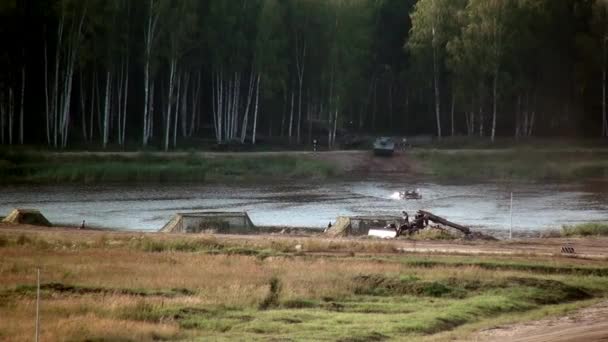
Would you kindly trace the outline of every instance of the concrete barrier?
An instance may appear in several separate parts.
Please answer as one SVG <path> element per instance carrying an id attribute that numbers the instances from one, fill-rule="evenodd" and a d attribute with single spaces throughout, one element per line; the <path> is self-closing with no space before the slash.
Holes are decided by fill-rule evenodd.
<path id="1" fill-rule="evenodd" d="M 164 227 L 160 229 L 160 232 L 171 233 L 209 233 L 232 234 L 246 234 L 255 232 L 256 228 L 246 212 L 195 212 L 191 213 L 177 213 Z"/>
<path id="2" fill-rule="evenodd" d="M 335 237 L 348 236 L 365 236 L 369 234 L 370 229 L 381 228 L 385 227 L 390 224 L 400 225 L 402 221 L 402 218 L 394 216 L 355 216 L 353 217 L 338 217 L 335 224 L 325 233 L 329 236 Z"/>

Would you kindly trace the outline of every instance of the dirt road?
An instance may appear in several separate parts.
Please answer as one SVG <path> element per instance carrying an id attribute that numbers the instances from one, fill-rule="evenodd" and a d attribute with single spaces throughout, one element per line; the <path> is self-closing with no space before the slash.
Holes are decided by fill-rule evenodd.
<path id="1" fill-rule="evenodd" d="M 482 240 L 465 241 L 461 240 L 446 241 L 381 240 L 354 238 L 328 238 L 320 234 L 308 233 L 304 230 L 293 234 L 284 234 L 216 235 L 219 239 L 249 241 L 254 244 L 258 241 L 262 242 L 283 241 L 295 241 L 299 244 L 318 241 L 331 242 L 355 242 L 360 245 L 386 243 L 392 246 L 395 254 L 408 253 L 430 254 L 481 255 L 511 256 L 564 257 L 572 258 L 573 263 L 577 259 L 584 263 L 593 260 L 600 263 L 608 261 L 608 238 L 529 238 L 509 240 L 488 241 Z M 100 230 L 80 230 L 70 227 L 55 227 L 51 229 L 33 226 L 0 224 L 0 229 L 17 233 L 25 231 L 39 232 L 76 233 L 84 235 L 94 234 Z M 105 229 L 101 231 L 117 234 L 140 234 L 142 232 L 122 230 Z M 575 254 L 563 254 L 561 248 L 566 245 L 573 247 Z M 190 237 L 193 235 L 183 234 L 174 234 L 170 237 Z M 161 233 L 143 233 L 148 234 L 166 236 Z"/>
<path id="2" fill-rule="evenodd" d="M 471 340 L 478 341 L 544 342 L 555 342 L 578 341 L 593 342 L 608 341 L 608 302 L 601 303 L 572 313 L 567 316 L 530 322 L 495 328 L 483 331 L 474 336 Z"/>

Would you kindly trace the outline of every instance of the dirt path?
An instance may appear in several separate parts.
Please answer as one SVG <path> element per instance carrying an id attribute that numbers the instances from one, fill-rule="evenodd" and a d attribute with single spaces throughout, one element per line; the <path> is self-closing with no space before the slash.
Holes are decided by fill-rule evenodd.
<path id="1" fill-rule="evenodd" d="M 608 341 L 608 302 L 601 303 L 572 313 L 567 316 L 505 326 L 483 331 L 472 337 L 472 341 L 480 341 L 543 342 L 548 342 L 583 341 L 587 342 Z"/>
<path id="2" fill-rule="evenodd" d="M 420 241 L 416 242 L 410 241 L 405 241 L 399 242 L 401 252 L 433 253 L 458 254 L 485 254 L 508 255 L 564 256 L 598 259 L 608 260 L 608 239 L 602 238 L 593 239 L 575 238 L 549 238 L 543 239 L 539 238 L 535 239 L 530 238 L 510 241 L 490 241 L 450 242 Z M 575 253 L 571 255 L 561 253 L 562 246 L 570 246 L 574 248 Z"/>
<path id="3" fill-rule="evenodd" d="M 529 238 L 513 240 L 486 241 L 482 240 L 466 241 L 459 240 L 451 241 L 384 240 L 353 238 L 327 238 L 322 235 L 302 233 L 296 234 L 277 234 L 239 235 L 215 235 L 218 239 L 249 241 L 252 243 L 274 241 L 292 241 L 297 244 L 321 240 L 325 242 L 368 244 L 386 243 L 392 245 L 395 254 L 406 253 L 435 254 L 476 255 L 558 257 L 569 257 L 574 262 L 588 263 L 592 260 L 601 263 L 608 261 L 608 238 Z M 193 236 L 188 234 L 143 233 L 137 231 L 105 229 L 89 229 L 81 230 L 70 227 L 59 227 L 49 228 L 24 225 L 0 224 L 1 230 L 14 232 L 16 234 L 23 231 L 65 233 L 84 235 L 102 232 L 110 232 L 114 234 L 138 234 L 157 235 L 182 238 Z M 561 254 L 561 248 L 564 244 L 574 248 L 575 254 Z"/>

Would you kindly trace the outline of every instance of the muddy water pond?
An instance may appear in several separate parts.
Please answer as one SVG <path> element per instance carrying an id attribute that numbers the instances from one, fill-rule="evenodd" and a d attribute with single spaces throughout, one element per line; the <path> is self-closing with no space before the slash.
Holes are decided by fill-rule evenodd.
<path id="1" fill-rule="evenodd" d="M 55 224 L 79 225 L 84 220 L 91 226 L 133 230 L 154 231 L 162 227 L 174 213 L 196 211 L 247 211 L 255 224 L 263 226 L 325 227 L 339 215 L 400 215 L 402 210 L 412 213 L 419 209 L 425 209 L 454 221 L 499 235 L 505 234 L 511 225 L 510 212 L 510 193 L 514 192 L 513 228 L 516 233 L 532 235 L 550 229 L 558 229 L 565 224 L 608 220 L 608 180 L 561 184 L 495 184 L 489 183 L 467 184 L 442 184 L 417 180 L 373 179 L 324 183 L 297 182 L 288 184 L 240 185 L 206 185 L 192 184 L 152 185 L 38 186 L 9 186 L 0 191 L 0 216 L 14 208 L 38 208 Z M 407 201 L 399 200 L 397 191 L 419 188 L 424 199 Z"/>

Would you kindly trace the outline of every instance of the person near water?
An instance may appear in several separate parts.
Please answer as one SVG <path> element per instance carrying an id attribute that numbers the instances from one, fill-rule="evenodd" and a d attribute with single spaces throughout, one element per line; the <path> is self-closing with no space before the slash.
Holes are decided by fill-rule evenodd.
<path id="1" fill-rule="evenodd" d="M 329 231 L 332 227 L 332 225 L 331 221 L 329 222 L 327 228 L 323 231 L 325 232 Z"/>

